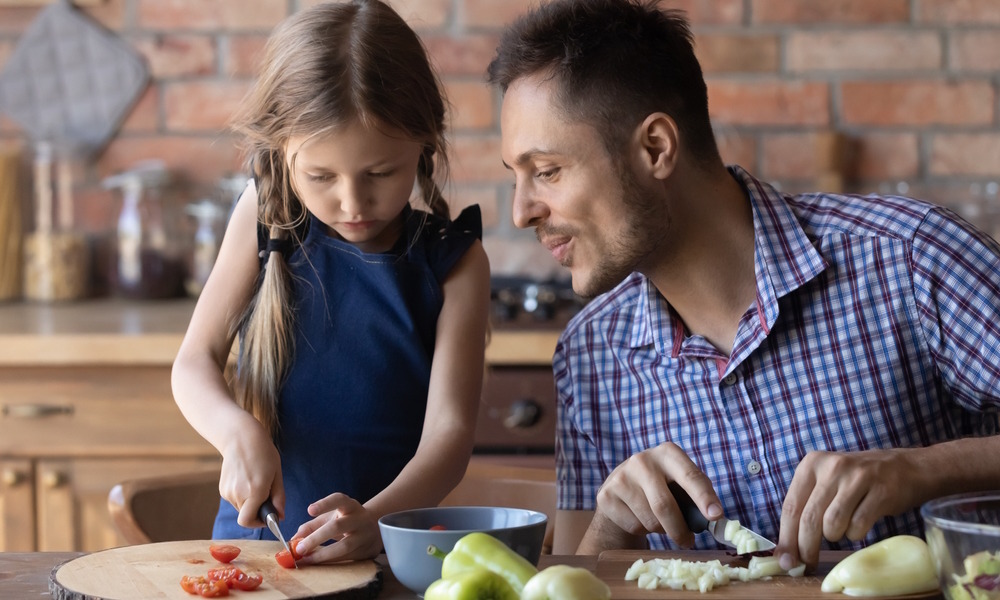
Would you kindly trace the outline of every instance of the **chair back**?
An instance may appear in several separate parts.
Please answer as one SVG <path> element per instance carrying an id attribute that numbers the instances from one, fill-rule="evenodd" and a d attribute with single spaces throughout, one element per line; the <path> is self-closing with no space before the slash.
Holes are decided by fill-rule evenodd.
<path id="1" fill-rule="evenodd" d="M 130 479 L 115 485 L 109 493 L 108 506 L 112 522 L 128 544 L 197 539 L 210 539 L 220 499 L 218 488 L 219 470 L 207 470 L 197 472 Z"/>

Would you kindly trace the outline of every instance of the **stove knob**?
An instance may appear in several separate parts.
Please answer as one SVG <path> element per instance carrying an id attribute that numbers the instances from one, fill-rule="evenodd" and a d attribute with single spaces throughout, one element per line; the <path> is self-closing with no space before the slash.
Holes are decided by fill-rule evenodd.
<path id="1" fill-rule="evenodd" d="M 531 398 L 526 398 L 516 401 L 511 405 L 507 415 L 503 421 L 504 426 L 509 429 L 522 429 L 530 427 L 538 423 L 541 418 L 542 410 L 538 402 Z"/>

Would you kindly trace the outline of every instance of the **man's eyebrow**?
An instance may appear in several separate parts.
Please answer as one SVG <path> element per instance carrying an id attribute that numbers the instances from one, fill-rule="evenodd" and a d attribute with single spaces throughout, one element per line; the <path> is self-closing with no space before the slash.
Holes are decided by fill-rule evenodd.
<path id="1" fill-rule="evenodd" d="M 533 148 L 522 153 L 517 156 L 514 162 L 514 166 L 521 166 L 538 156 L 549 155 L 554 154 L 554 152 L 538 148 Z M 507 162 L 502 160 L 504 167 L 509 170 L 512 168 Z"/>

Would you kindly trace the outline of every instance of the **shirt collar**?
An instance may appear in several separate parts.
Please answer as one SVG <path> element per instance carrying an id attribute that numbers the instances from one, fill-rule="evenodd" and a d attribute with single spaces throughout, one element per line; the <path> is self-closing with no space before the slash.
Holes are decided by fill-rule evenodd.
<path id="1" fill-rule="evenodd" d="M 754 257 L 757 286 L 757 310 L 768 332 L 778 316 L 778 302 L 780 298 L 803 285 L 825 269 L 827 265 L 806 234 L 785 197 L 773 187 L 756 179 L 741 167 L 734 165 L 727 168 L 744 190 L 751 204 L 754 228 Z M 685 337 L 683 324 L 649 279 L 636 273 L 641 281 L 634 321 L 631 328 L 630 345 L 634 348 L 655 344 L 658 352 L 677 356 Z"/>

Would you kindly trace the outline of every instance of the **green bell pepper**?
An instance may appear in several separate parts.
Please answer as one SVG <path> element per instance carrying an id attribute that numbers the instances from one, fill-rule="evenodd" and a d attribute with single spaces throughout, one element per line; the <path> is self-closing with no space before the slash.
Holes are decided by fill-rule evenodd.
<path id="1" fill-rule="evenodd" d="M 436 580 L 428 587 L 424 594 L 424 600 L 519 600 L 518 593 L 511 588 L 506 579 L 497 573 L 481 567 L 476 567 L 454 574 L 449 577 Z"/>
<path id="2" fill-rule="evenodd" d="M 488 534 L 480 532 L 475 532 L 462 536 L 447 555 L 432 545 L 428 549 L 428 553 L 443 558 L 442 571 L 442 578 L 449 579 L 455 575 L 474 568 L 483 568 L 498 574 L 504 578 L 516 594 L 520 594 L 528 580 L 538 572 L 534 565 L 496 538 Z"/>
<path id="3" fill-rule="evenodd" d="M 553 565 L 543 570 L 529 580 L 526 584 L 521 595 L 521 600 L 609 600 L 611 596 L 610 588 L 600 579 L 587 569 L 565 565 Z"/>

